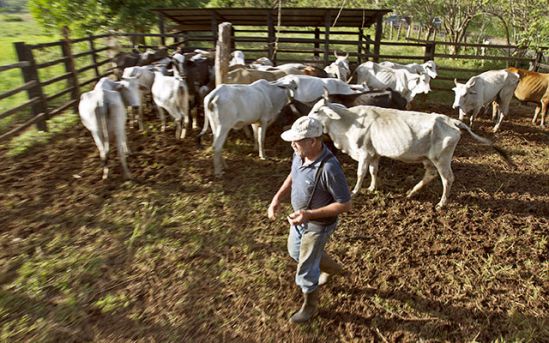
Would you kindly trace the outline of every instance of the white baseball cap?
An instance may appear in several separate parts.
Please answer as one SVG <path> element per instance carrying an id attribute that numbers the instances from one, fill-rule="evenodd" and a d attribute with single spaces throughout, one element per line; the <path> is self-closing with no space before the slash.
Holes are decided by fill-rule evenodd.
<path id="1" fill-rule="evenodd" d="M 290 129 L 282 133 L 281 136 L 282 139 L 289 142 L 293 141 L 297 141 L 306 138 L 311 138 L 318 137 L 322 136 L 323 132 L 323 128 L 321 123 L 316 119 L 306 116 L 304 116 L 299 118 L 295 121 Z"/>

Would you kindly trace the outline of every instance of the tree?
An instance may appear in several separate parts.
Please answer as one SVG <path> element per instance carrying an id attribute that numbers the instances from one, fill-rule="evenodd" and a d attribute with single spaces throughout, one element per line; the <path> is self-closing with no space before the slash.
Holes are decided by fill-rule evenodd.
<path id="1" fill-rule="evenodd" d="M 409 0 L 405 1 L 399 0 L 389 0 L 385 2 L 389 7 L 393 7 L 398 14 L 411 16 L 413 20 L 418 21 L 424 25 L 431 31 L 433 28 L 433 20 L 441 17 L 443 26 L 449 38 L 450 42 L 455 43 L 452 53 L 458 53 L 459 49 L 459 44 L 464 42 L 467 32 L 471 23 L 475 17 L 482 14 L 488 2 L 487 0 Z"/>
<path id="2" fill-rule="evenodd" d="M 486 12 L 498 18 L 504 27 L 508 43 L 509 45 L 512 41 L 521 46 L 534 46 L 549 45 L 549 39 L 547 35 L 549 32 L 549 9 L 546 0 L 498 0 L 487 6 Z"/>
<path id="3" fill-rule="evenodd" d="M 83 0 L 79 1 L 67 0 L 29 0 L 29 9 L 34 18 L 46 29 L 52 31 L 59 31 L 62 27 L 66 26 L 76 33 L 104 31 L 111 29 L 116 29 L 130 32 L 149 33 L 151 28 L 157 25 L 157 15 L 150 9 L 168 7 L 202 7 L 206 2 L 198 0 L 159 0 L 155 1 L 145 0 Z"/>

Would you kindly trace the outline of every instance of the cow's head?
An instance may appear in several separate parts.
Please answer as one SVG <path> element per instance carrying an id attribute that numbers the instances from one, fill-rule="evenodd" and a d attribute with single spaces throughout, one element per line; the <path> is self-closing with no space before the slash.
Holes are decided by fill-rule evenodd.
<path id="1" fill-rule="evenodd" d="M 231 53 L 232 58 L 229 63 L 230 66 L 235 65 L 245 65 L 245 57 L 243 52 L 239 50 L 236 50 Z"/>
<path id="2" fill-rule="evenodd" d="M 318 120 L 322 123 L 323 127 L 324 133 L 327 133 L 327 129 L 331 120 L 338 120 L 342 117 L 335 111 L 331 108 L 331 104 L 328 100 L 329 95 L 328 90 L 324 87 L 324 95 L 320 100 L 315 103 L 308 115 L 310 117 L 314 118 Z"/>
<path id="3" fill-rule="evenodd" d="M 123 78 L 121 81 L 117 82 L 116 90 L 120 92 L 121 95 L 126 106 L 131 106 L 132 108 L 136 108 L 141 106 L 141 102 L 140 89 L 141 87 L 137 78 L 133 77 L 129 77 L 127 78 Z"/>
<path id="4" fill-rule="evenodd" d="M 428 76 L 423 74 L 419 74 L 407 73 L 407 86 L 408 90 L 412 93 L 412 97 L 418 94 L 424 93 L 426 94 L 431 91 L 429 81 L 430 80 Z"/>
<path id="5" fill-rule="evenodd" d="M 455 87 L 451 90 L 453 90 L 455 94 L 455 99 L 452 108 L 459 110 L 459 119 L 463 120 L 465 115 L 473 109 L 476 98 L 477 93 L 474 87 L 475 83 L 474 79 L 470 80 L 465 84 L 460 83 L 454 78 Z"/>
<path id="6" fill-rule="evenodd" d="M 289 100 L 292 100 L 294 98 L 296 90 L 297 90 L 298 86 L 296 81 L 295 80 L 291 80 L 287 83 L 282 84 L 274 82 L 278 87 L 285 88 L 288 92 L 288 96 Z"/>
<path id="7" fill-rule="evenodd" d="M 438 74 L 437 75 L 436 65 L 434 61 L 430 60 L 422 64 L 424 70 L 432 79 L 436 78 Z"/>

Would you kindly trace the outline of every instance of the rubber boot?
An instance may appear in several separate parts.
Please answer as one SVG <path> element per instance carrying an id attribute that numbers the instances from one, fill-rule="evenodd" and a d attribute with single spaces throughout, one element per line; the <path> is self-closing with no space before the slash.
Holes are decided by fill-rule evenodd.
<path id="1" fill-rule="evenodd" d="M 309 293 L 304 293 L 304 301 L 302 306 L 298 312 L 294 313 L 290 319 L 290 322 L 295 323 L 303 323 L 307 322 L 313 318 L 318 314 L 319 296 L 320 289 L 317 287 L 313 292 Z"/>
<path id="2" fill-rule="evenodd" d="M 318 285 L 320 286 L 324 285 L 329 282 L 333 275 L 344 275 L 345 273 L 342 267 L 334 260 L 325 253 L 323 253 L 320 262 L 320 266 L 321 272 Z"/>

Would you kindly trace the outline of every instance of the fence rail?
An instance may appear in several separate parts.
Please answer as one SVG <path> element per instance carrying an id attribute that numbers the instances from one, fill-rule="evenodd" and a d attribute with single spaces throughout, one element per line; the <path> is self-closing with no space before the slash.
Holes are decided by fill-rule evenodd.
<path id="1" fill-rule="evenodd" d="M 170 47 L 182 45 L 188 49 L 205 48 L 204 44 L 214 46 L 217 36 L 211 33 L 181 33 L 155 34 L 125 33 L 92 35 L 75 39 L 65 38 L 59 41 L 37 44 L 14 43 L 19 62 L 0 66 L 0 72 L 17 69 L 21 71 L 24 83 L 0 94 L 0 100 L 6 99 L 22 92 L 27 92 L 27 100 L 0 113 L 1 120 L 23 111 L 30 111 L 31 118 L 1 134 L 0 141 L 14 136 L 32 125 L 36 125 L 39 130 L 47 131 L 46 120 L 72 107 L 76 110 L 81 90 L 103 77 L 113 74 L 113 68 L 101 68 L 111 61 L 111 58 L 102 59 L 100 54 L 109 51 L 109 46 L 98 46 L 98 40 L 115 36 L 131 39 L 134 47 L 136 39 L 160 39 L 161 44 Z M 313 31 L 281 30 L 276 34 L 298 34 L 312 38 L 279 37 L 275 41 L 270 30 L 234 29 L 233 48 L 252 54 L 272 57 L 274 62 L 310 62 L 327 64 L 334 59 L 333 52 L 334 48 L 328 48 L 330 44 L 338 44 L 338 50 L 346 51 L 352 60 L 352 64 L 358 64 L 368 60 L 437 61 L 447 59 L 471 60 L 478 59 L 494 62 L 530 63 L 533 69 L 541 68 L 549 69 L 549 65 L 543 63 L 543 53 L 538 53 L 535 58 L 470 54 L 450 54 L 446 52 L 437 52 L 437 48 L 444 48 L 456 44 L 412 39 L 405 41 L 380 41 L 381 47 L 407 47 L 423 49 L 423 54 L 414 53 L 409 55 L 380 52 L 380 46 L 375 47 L 372 39 L 361 30 L 355 31 L 333 31 L 328 35 L 340 35 L 335 39 L 331 39 L 322 28 Z M 469 44 L 461 43 L 458 48 L 507 49 L 508 55 L 511 49 L 521 48 L 513 45 L 499 45 Z M 35 58 L 46 48 L 60 48 L 60 56 L 44 62 L 37 63 Z M 443 73 L 452 73 L 479 74 L 479 68 L 457 68 L 439 65 L 438 70 Z M 64 65 L 64 72 L 42 81 L 39 76 L 42 70 L 56 65 Z M 65 82 L 67 86 L 45 95 L 45 87 L 60 83 Z M 72 53 L 73 46 L 88 42 L 88 50 Z M 454 76 L 442 75 L 435 82 L 454 80 Z M 141 48 L 157 48 L 159 44 L 146 44 L 142 41 Z M 450 90 L 438 83 L 431 87 L 435 90 Z M 70 95 L 70 99 L 60 103 L 60 97 Z M 90 64 L 82 65 L 82 58 L 89 58 Z M 166 38 L 174 39 L 172 44 L 166 44 Z M 339 37 L 343 35 L 353 35 L 352 39 Z M 79 62 L 78 68 L 75 63 L 76 58 Z M 90 79 L 89 72 L 93 74 Z"/>

